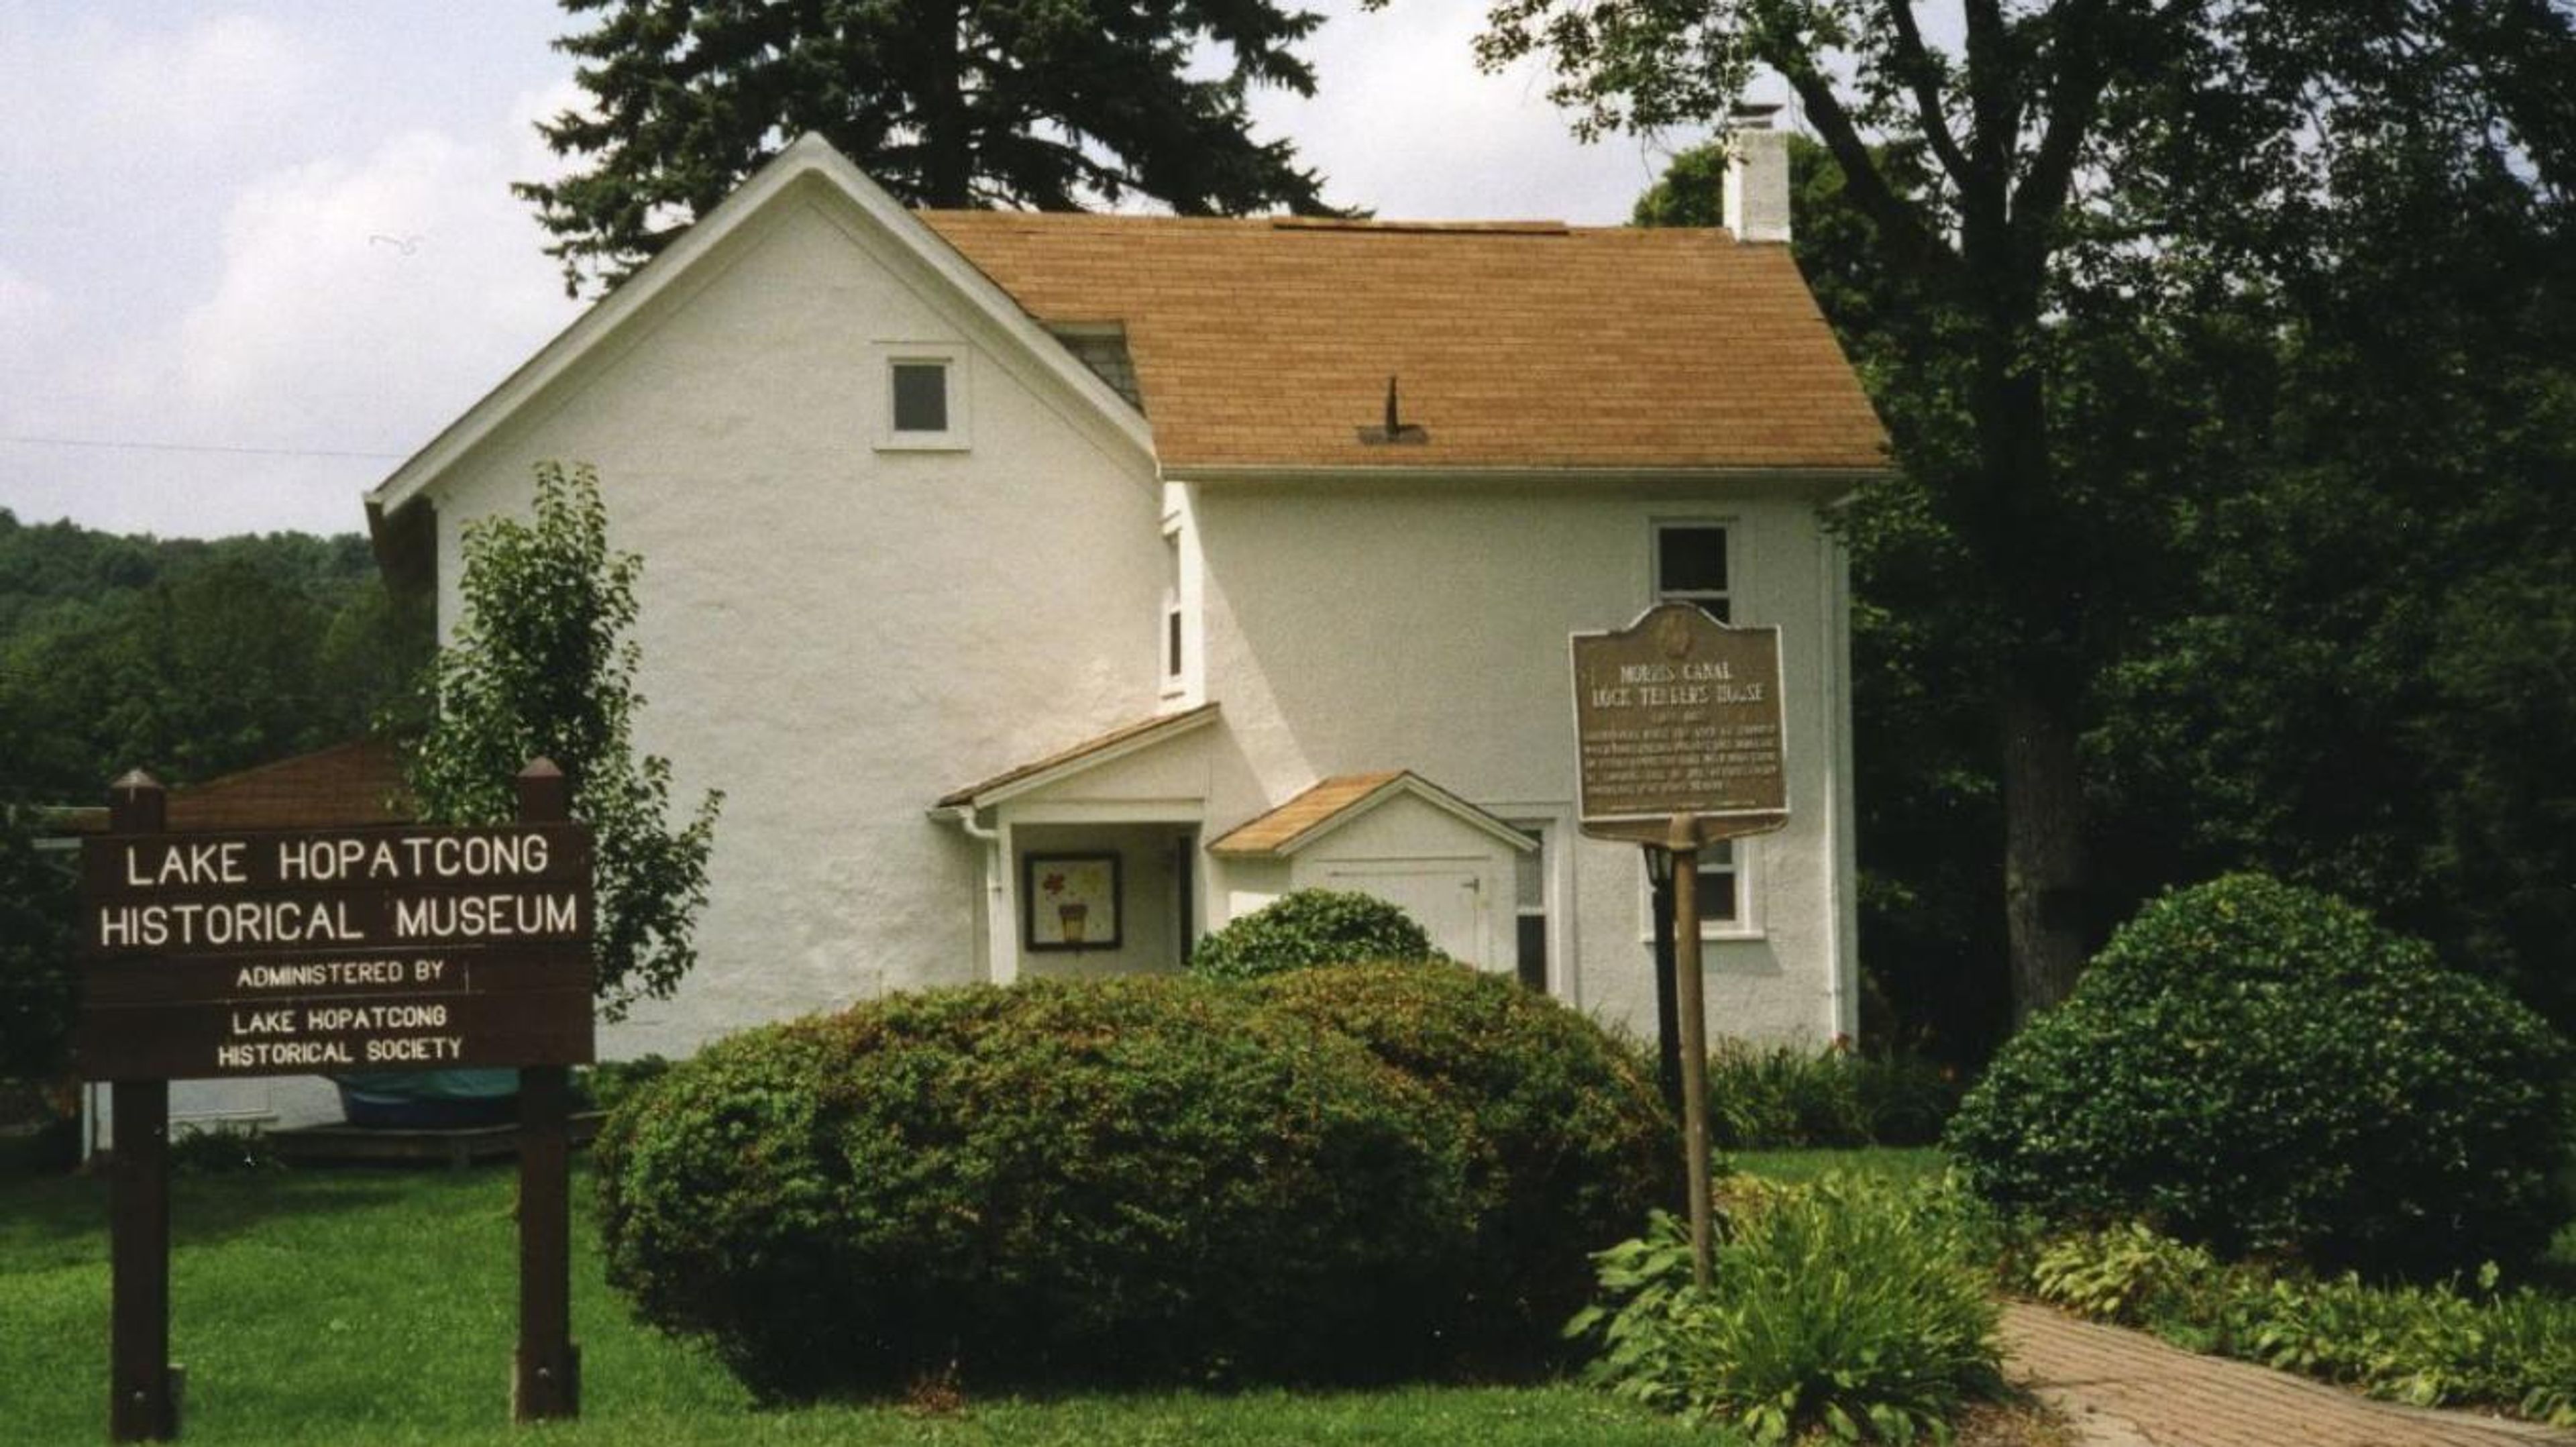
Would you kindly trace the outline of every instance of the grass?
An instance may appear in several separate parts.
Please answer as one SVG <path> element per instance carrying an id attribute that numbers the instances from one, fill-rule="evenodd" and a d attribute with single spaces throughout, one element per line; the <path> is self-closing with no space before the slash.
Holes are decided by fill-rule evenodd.
<path id="1" fill-rule="evenodd" d="M 1740 1150 L 1728 1153 L 1726 1160 L 1737 1172 L 1785 1184 L 1805 1184 L 1831 1171 L 1866 1176 L 1901 1184 L 1941 1177 L 1948 1162 L 1937 1147 L 1885 1148 Z"/>
<path id="2" fill-rule="evenodd" d="M 958 1411 L 930 1414 L 883 1402 L 762 1411 L 710 1360 L 631 1321 L 605 1284 L 586 1212 L 587 1180 L 576 1183 L 574 1333 L 583 1350 L 584 1418 L 530 1432 L 507 1423 L 507 1384 L 516 1308 L 513 1173 L 500 1168 L 449 1174 L 324 1171 L 178 1178 L 173 1184 L 173 1357 L 188 1367 L 182 1440 L 202 1444 L 690 1444 L 699 1443 L 1162 1444 L 1233 1447 L 1255 1444 L 1702 1444 L 1725 1442 L 1580 1387 L 1417 1387 L 1365 1393 L 1185 1392 L 1074 1395 L 1048 1401 L 968 1399 Z M 0 1184 L 0 1433 L 10 1444 L 95 1443 L 104 1434 L 109 1293 L 104 1181 L 68 1178 Z"/>

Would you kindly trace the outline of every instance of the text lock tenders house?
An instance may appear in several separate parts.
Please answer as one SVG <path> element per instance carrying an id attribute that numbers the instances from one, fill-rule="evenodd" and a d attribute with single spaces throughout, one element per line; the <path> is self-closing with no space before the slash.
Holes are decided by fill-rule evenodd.
<path id="1" fill-rule="evenodd" d="M 538 459 L 597 464 L 617 545 L 644 556 L 640 744 L 675 761 L 679 797 L 726 791 L 695 975 L 604 1038 L 611 1053 L 683 1050 L 728 1029 L 894 990 L 1033 976 L 1178 969 L 1194 938 L 1297 887 L 1360 889 L 1403 904 L 1447 951 L 1620 1021 L 1651 1028 L 1651 922 L 1638 849 L 1578 837 L 1567 634 L 1616 627 L 1665 596 L 1784 631 L 1792 825 L 1710 856 L 1709 1003 L 1717 1031 L 1817 1038 L 1855 1026 L 1844 565 L 1819 511 L 1883 465 L 1883 434 L 1787 254 L 1782 136 L 1744 135 L 1737 169 L 1754 215 L 1733 232 L 905 211 L 821 139 L 802 139 L 396 472 L 368 500 L 390 573 L 431 584 L 452 627 L 467 523 L 526 505 Z"/>

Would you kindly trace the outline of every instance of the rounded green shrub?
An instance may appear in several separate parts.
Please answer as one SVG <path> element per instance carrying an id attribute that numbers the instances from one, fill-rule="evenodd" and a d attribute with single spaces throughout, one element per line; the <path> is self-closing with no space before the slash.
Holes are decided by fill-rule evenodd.
<path id="1" fill-rule="evenodd" d="M 1451 1335 L 1466 1358 L 1483 1371 L 1508 1371 L 1542 1363 L 1560 1350 L 1560 1327 L 1589 1297 L 1594 1277 L 1591 1255 L 1633 1234 L 1638 1220 L 1666 1199 L 1678 1177 L 1678 1134 L 1638 1056 L 1586 1017 L 1505 977 L 1446 962 L 1301 971 L 1260 981 L 1255 995 L 1273 1006 L 1358 1041 L 1384 1062 L 1423 1083 L 1470 1123 L 1470 1169 L 1477 1214 L 1473 1269 Z"/>
<path id="2" fill-rule="evenodd" d="M 1458 1295 L 1471 1225 L 1462 1131 L 1431 1093 L 1358 1047 L 1229 991 L 1177 978 L 1129 978 L 911 994 L 725 1039 L 642 1090 L 607 1121 L 598 1145 L 601 1219 L 610 1277 L 657 1326 L 702 1339 L 753 1389 L 768 1398 L 886 1388 L 948 1369 L 973 1382 L 1354 1380 L 1421 1369 L 1434 1348 L 1439 1304 Z"/>
<path id="3" fill-rule="evenodd" d="M 1996 1058 L 1951 1125 L 1946 1142 L 1973 1186 L 1997 1205 L 2071 1225 L 2132 1218 L 2231 1255 L 2279 1252 L 2326 1266 L 2427 1274 L 2533 1257 L 2564 1209 L 2551 1176 L 2568 1151 L 2570 1053 L 2543 1021 L 2487 982 L 2444 968 L 2425 944 L 2391 933 L 2339 899 L 2243 874 L 2171 894 L 2152 904 L 2114 935 L 2065 1005 L 2027 1025 Z"/>
<path id="4" fill-rule="evenodd" d="M 1385 961 L 1416 962 L 1436 957 L 1424 930 L 1397 906 L 1366 894 L 1316 889 L 1297 890 L 1207 935 L 1192 951 L 1188 969 L 1201 978 L 1238 981 L 1315 966 Z"/>

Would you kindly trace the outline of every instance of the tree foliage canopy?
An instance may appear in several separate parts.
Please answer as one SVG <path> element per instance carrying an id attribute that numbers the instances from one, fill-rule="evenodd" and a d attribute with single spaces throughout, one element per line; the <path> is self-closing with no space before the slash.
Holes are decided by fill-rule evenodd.
<path id="1" fill-rule="evenodd" d="M 1013 205 L 1060 211 L 1138 193 L 1185 215 L 1327 210 L 1316 174 L 1297 166 L 1290 143 L 1252 139 L 1245 95 L 1254 84 L 1313 94 L 1314 74 L 1293 49 L 1322 21 L 1268 0 L 1070 0 L 1043 6 L 995 0 L 810 0 L 768 5 L 718 0 L 562 0 L 568 13 L 596 15 L 594 27 L 560 39 L 593 103 L 539 125 L 555 152 L 588 163 L 560 180 L 517 185 L 551 234 L 570 289 L 617 280 L 657 252 L 790 139 L 819 132 L 906 204 L 946 207 Z M 1230 63 L 1211 75 L 1202 62 L 1217 51 Z"/>
<path id="2" fill-rule="evenodd" d="M 1974 617 L 1985 649 L 1974 661 L 2001 792 L 2003 891 L 2019 1008 L 2063 997 L 2090 933 L 2118 914 L 2088 854 L 2085 708 L 2106 662 L 2137 646 L 2203 584 L 2200 521 L 2243 480 L 2233 449 L 2296 402 L 2266 381 L 2294 315 L 2322 295 L 2360 282 L 2341 228 L 2374 200 L 2373 178 L 2407 154 L 2514 187 L 2533 213 L 2564 212 L 2576 89 L 2539 78 L 2576 71 L 2570 16 L 2542 0 L 2271 0 L 2267 3 L 1968 0 L 1933 27 L 1911 0 L 1498 1 L 1479 51 L 1491 65 L 1544 54 L 1581 130 L 1656 127 L 1723 116 L 1758 66 L 1784 77 L 1839 176 L 1838 195 L 1869 238 L 1871 280 L 1854 292 L 1895 323 L 1856 348 L 1908 471 L 1893 518 L 1956 555 L 1939 571 L 1952 616 Z"/>
<path id="3" fill-rule="evenodd" d="M 431 622 L 421 601 L 396 598 L 381 585 L 365 538 L 284 533 L 205 540 L 120 536 L 59 523 L 27 526 L 0 508 L 0 801 L 41 804 L 96 803 L 113 776 L 146 767 L 168 784 L 183 785 L 365 735 L 401 704 L 430 651 Z"/>
<path id="4" fill-rule="evenodd" d="M 425 822 L 456 825 L 505 824 L 515 815 L 515 777 L 532 758 L 550 758 L 570 781 L 573 816 L 593 831 L 596 989 L 608 1018 L 617 1020 L 637 998 L 667 998 L 696 961 L 690 932 L 706 893 L 706 865 L 722 794 L 710 790 L 685 826 L 668 826 L 671 768 L 667 759 L 632 750 L 637 648 L 627 636 L 636 619 L 641 558 L 608 547 L 605 509 L 591 470 L 538 465 L 532 520 L 493 515 L 467 524 L 461 614 L 429 673 L 430 722 L 405 762 Z"/>

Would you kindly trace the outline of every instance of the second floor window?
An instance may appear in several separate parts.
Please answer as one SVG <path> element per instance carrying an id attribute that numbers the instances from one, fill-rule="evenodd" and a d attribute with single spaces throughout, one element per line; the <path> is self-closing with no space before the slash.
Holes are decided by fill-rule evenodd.
<path id="1" fill-rule="evenodd" d="M 1731 622 L 1728 532 L 1723 525 L 1667 522 L 1655 526 L 1655 602 L 1684 601 L 1695 603 L 1720 622 Z"/>

